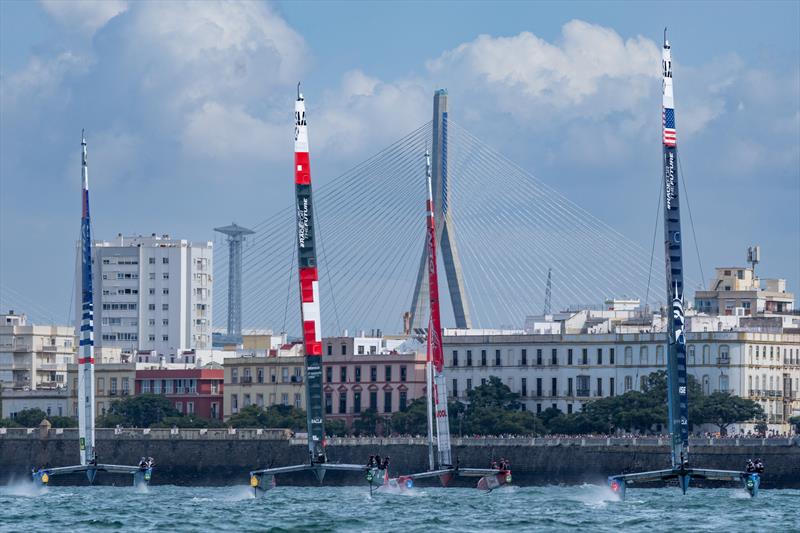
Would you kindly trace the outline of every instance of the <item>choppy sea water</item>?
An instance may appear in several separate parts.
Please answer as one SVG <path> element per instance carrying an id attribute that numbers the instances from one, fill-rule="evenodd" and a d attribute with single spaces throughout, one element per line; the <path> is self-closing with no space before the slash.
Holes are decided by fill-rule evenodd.
<path id="1" fill-rule="evenodd" d="M 0 531 L 83 531 L 109 529 L 129 531 L 196 531 L 351 532 L 514 531 L 621 531 L 631 532 L 676 531 L 800 531 L 800 490 L 762 490 L 758 499 L 752 499 L 741 489 L 693 489 L 684 497 L 677 488 L 642 489 L 631 487 L 625 502 L 617 501 L 607 488 L 593 485 L 533 487 L 505 487 L 488 494 L 469 488 L 417 488 L 401 493 L 376 492 L 371 497 L 367 487 L 279 487 L 256 500 L 248 486 L 198 487 L 155 486 L 143 489 L 104 486 L 35 488 L 25 481 L 0 488 Z"/>

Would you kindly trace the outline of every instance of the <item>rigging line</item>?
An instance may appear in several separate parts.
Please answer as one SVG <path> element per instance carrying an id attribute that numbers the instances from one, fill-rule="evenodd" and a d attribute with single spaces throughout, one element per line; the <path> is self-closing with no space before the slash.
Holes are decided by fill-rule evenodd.
<path id="1" fill-rule="evenodd" d="M 590 220 L 598 225 L 603 227 L 623 240 L 628 243 L 633 247 L 641 250 L 643 257 L 646 252 L 643 248 L 633 241 L 626 237 L 609 225 L 596 217 L 580 206 L 567 198 L 562 194 L 537 178 L 525 170 L 517 164 L 492 148 L 486 143 L 477 138 L 466 129 L 462 127 L 458 127 L 466 137 L 474 140 L 496 159 L 498 159 L 524 176 L 537 183 L 544 192 L 550 193 L 557 202 L 572 211 L 582 213 Z"/>
<path id="2" fill-rule="evenodd" d="M 702 265 L 698 242 L 695 231 L 691 207 L 689 200 L 689 195 L 682 166 L 682 158 L 676 154 L 676 157 L 678 161 L 681 181 L 683 185 L 684 195 L 688 210 L 693 239 L 700 270 L 701 287 L 704 291 L 706 287 L 705 282 L 705 274 Z"/>
<path id="3" fill-rule="evenodd" d="M 342 246 L 337 249 L 331 254 L 327 254 L 325 258 L 326 264 L 326 270 L 333 273 L 330 280 L 331 287 L 337 287 L 336 266 L 340 257 L 344 257 L 346 259 L 350 259 L 353 263 L 352 251 L 347 246 Z M 372 212 L 380 212 L 383 208 L 379 202 L 371 202 Z M 375 217 L 365 216 L 372 214 L 368 212 L 360 214 L 362 218 L 370 219 Z M 332 242 L 332 234 L 328 232 L 328 242 Z M 356 234 L 356 230 L 348 230 L 348 234 Z M 400 185 L 404 185 L 403 180 L 395 182 Z M 384 232 L 391 231 L 391 227 L 387 227 Z M 368 253 L 370 250 L 363 250 L 363 253 Z M 336 305 L 342 306 L 342 301 Z M 325 217 L 324 211 L 320 216 Z M 342 271 L 347 273 L 347 268 Z M 348 307 L 344 306 L 345 310 Z M 343 224 L 339 224 L 341 227 Z"/>
<path id="4" fill-rule="evenodd" d="M 598 234 L 602 240 L 614 245 L 622 244 L 611 240 L 605 232 L 601 232 L 586 223 L 587 217 L 604 229 L 609 230 L 613 233 L 613 229 L 604 224 L 584 210 L 582 212 L 575 209 L 570 204 L 570 202 L 557 192 L 553 191 L 553 195 L 547 196 L 543 196 L 541 192 L 530 189 L 534 184 L 538 185 L 546 191 L 546 187 L 534 177 L 526 173 L 522 173 L 520 168 L 511 164 L 506 160 L 500 159 L 490 150 L 486 150 L 492 160 L 497 161 L 503 166 L 511 168 L 509 172 L 524 178 L 532 178 L 529 180 L 523 180 L 521 185 L 531 191 L 534 198 L 542 197 L 542 204 L 546 210 L 554 210 L 555 206 L 557 205 L 573 213 L 574 219 L 567 219 L 573 222 L 577 221 L 579 225 L 584 226 L 586 230 Z M 630 243 L 632 242 L 624 238 L 624 242 Z M 481 155 L 482 158 L 487 159 L 487 156 Z M 629 269 L 629 266 L 624 264 L 625 268 Z M 555 211 L 560 216 L 562 213 Z M 617 236 L 622 237 L 617 231 Z M 539 205 L 534 202 L 534 206 Z M 590 240 L 595 244 L 594 240 Z M 617 261 L 621 261 L 620 257 Z M 535 183 L 530 183 L 531 180 Z"/>
<path id="5" fill-rule="evenodd" d="M 539 241 L 543 241 L 552 245 L 548 246 L 538 246 L 544 253 L 553 258 L 553 261 L 566 271 L 570 270 L 567 264 L 563 264 L 557 255 L 553 255 L 552 251 L 560 249 L 563 244 L 548 236 L 547 232 L 532 232 L 527 236 L 536 235 Z M 510 219 L 508 213 L 508 209 L 497 208 L 485 210 L 495 213 L 494 218 L 498 220 L 504 220 L 508 227 L 513 227 L 519 221 Z M 523 208 L 516 213 L 521 219 L 530 221 L 534 227 L 538 225 L 531 210 Z M 583 277 L 589 285 L 581 284 L 585 291 L 584 296 L 592 294 L 591 285 L 591 279 L 584 274 Z M 475 177 L 473 167 L 469 167 L 469 169 L 462 174 L 466 177 Z M 526 271 L 524 265 L 520 264 L 520 269 L 511 269 L 521 273 Z M 532 207 L 537 210 L 540 206 L 535 202 L 531 205 L 525 204 L 526 207 Z M 464 208 L 462 205 L 462 211 L 466 213 L 476 212 L 469 208 Z M 503 184 L 510 181 L 506 178 L 501 178 Z M 512 183 L 510 187 L 519 189 L 518 185 Z M 559 224 L 547 225 L 547 227 L 558 227 Z M 516 254 L 512 254 L 510 257 L 517 259 Z M 536 284 L 539 278 L 534 279 L 530 278 Z M 541 276 L 545 273 L 544 269 L 541 269 Z M 560 213 L 557 212 L 554 214 L 559 217 Z M 492 238 L 487 235 L 487 240 Z M 574 267 L 579 269 L 579 264 Z M 591 246 L 591 244 L 587 242 L 587 245 Z M 518 250 L 523 247 L 517 247 Z"/>
<path id="6" fill-rule="evenodd" d="M 316 218 L 316 230 L 319 237 L 320 247 L 323 261 L 327 264 L 325 270 L 328 281 L 330 297 L 332 301 L 337 328 L 337 332 L 341 332 L 341 327 L 338 310 L 334 294 L 334 288 L 331 281 L 330 270 L 327 266 L 328 266 L 322 234 L 320 220 L 322 218 L 319 213 Z"/>
<path id="7" fill-rule="evenodd" d="M 651 248 L 650 263 L 650 269 L 652 272 L 652 263 L 653 265 L 655 247 L 659 218 L 662 200 L 661 195 L 661 182 L 662 178 L 660 175 L 657 181 L 658 185 L 657 190 L 657 207 Z M 648 276 L 647 291 L 645 299 L 645 305 L 649 306 L 649 297 L 651 278 L 650 273 Z"/>
<path id="8" fill-rule="evenodd" d="M 284 316 L 282 328 L 282 333 L 286 333 L 286 328 L 288 313 L 289 304 L 291 292 L 292 282 L 293 273 L 295 269 L 295 259 L 297 250 L 297 246 L 294 245 L 294 234 L 292 234 L 292 251 L 292 258 L 290 262 L 289 273 L 289 280 L 287 284 L 287 294 L 284 311 Z"/>
<path id="9" fill-rule="evenodd" d="M 340 197 L 352 188 L 360 185 L 358 178 L 369 172 L 383 160 L 376 156 L 337 176 L 334 180 L 319 187 L 315 194 L 317 201 L 331 197 L 331 201 L 336 197 Z M 419 132 L 426 127 L 424 126 L 390 146 L 400 149 L 404 147 L 402 143 L 414 142 L 425 131 Z M 281 219 L 285 216 L 284 212 L 292 211 L 293 205 L 289 205 L 274 214 L 255 226 L 256 228 Z M 245 258 L 248 259 L 256 250 L 260 250 L 269 245 L 269 241 L 265 239 L 264 244 L 252 247 L 245 251 Z M 389 149 L 385 149 L 379 154 L 392 156 Z M 341 183 L 345 187 L 336 187 Z M 257 233 L 262 234 L 259 230 Z"/>

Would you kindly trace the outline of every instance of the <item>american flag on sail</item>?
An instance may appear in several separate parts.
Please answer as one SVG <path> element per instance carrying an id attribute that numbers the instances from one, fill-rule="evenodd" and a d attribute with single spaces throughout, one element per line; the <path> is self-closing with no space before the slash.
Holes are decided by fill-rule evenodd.
<path id="1" fill-rule="evenodd" d="M 674 147 L 676 146 L 676 139 L 675 120 L 674 109 L 670 108 L 663 108 L 663 143 L 665 146 Z"/>

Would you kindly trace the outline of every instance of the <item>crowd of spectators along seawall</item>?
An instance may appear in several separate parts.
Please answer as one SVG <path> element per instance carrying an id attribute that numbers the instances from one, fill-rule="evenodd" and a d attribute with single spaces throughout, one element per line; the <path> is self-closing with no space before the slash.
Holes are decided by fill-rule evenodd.
<path id="1" fill-rule="evenodd" d="M 250 469 L 305 463 L 307 453 L 306 438 L 286 430 L 254 429 L 117 429 L 97 429 L 97 452 L 101 463 L 134 464 L 143 456 L 154 456 L 157 467 L 152 482 L 156 484 L 196 485 L 224 485 L 247 484 Z M 515 485 L 603 483 L 608 475 L 669 467 L 668 440 L 662 436 L 565 436 L 549 435 L 545 437 L 506 436 L 502 437 L 474 436 L 453 438 L 453 455 L 462 467 L 488 467 L 493 460 L 506 459 L 511 463 Z M 698 467 L 743 470 L 748 459 L 761 459 L 766 466 L 762 488 L 800 488 L 800 437 L 780 437 L 760 438 L 703 436 L 690 439 L 691 464 Z M 53 467 L 75 464 L 78 459 L 78 439 L 76 429 L 0 429 L 0 483 L 27 478 L 32 467 L 45 465 Z M 425 470 L 427 466 L 427 440 L 423 437 L 332 437 L 328 443 L 328 455 L 331 462 L 362 463 L 373 453 L 391 457 L 391 472 L 400 474 Z M 324 482 L 333 485 L 365 483 L 362 474 L 329 471 Z M 300 472 L 280 477 L 279 484 L 312 485 L 317 483 L 312 473 Z M 59 484 L 84 484 L 83 476 L 65 476 L 53 481 Z M 108 475 L 97 479 L 101 483 L 127 484 L 129 479 Z M 470 485 L 474 480 L 457 480 Z"/>

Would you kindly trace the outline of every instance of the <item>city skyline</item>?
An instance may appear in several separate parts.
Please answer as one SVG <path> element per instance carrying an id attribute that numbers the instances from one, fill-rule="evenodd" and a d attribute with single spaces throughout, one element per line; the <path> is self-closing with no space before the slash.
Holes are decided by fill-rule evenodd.
<path id="1" fill-rule="evenodd" d="M 353 4 L 322 5 L 312 10 L 304 3 L 204 5 L 187 13 L 170 4 L 80 4 L 67 11 L 59 2 L 36 4 L 3 4 L 1 209 L 0 294 L 4 304 L 22 293 L 20 312 L 43 308 L 66 321 L 72 287 L 74 244 L 78 237 L 79 129 L 87 127 L 96 239 L 110 240 L 116 235 L 166 233 L 185 239 L 210 240 L 214 226 L 234 220 L 245 225 L 265 219 L 264 205 L 290 206 L 290 106 L 294 85 L 299 78 L 310 93 L 316 180 L 321 185 L 429 119 L 431 90 L 444 85 L 455 96 L 454 116 L 507 156 L 648 250 L 658 174 L 658 70 L 652 68 L 663 24 L 669 24 L 675 50 L 681 150 L 707 280 L 714 266 L 743 265 L 747 245 L 762 244 L 761 276 L 788 278 L 790 291 L 796 291 L 800 277 L 797 200 L 800 123 L 796 34 L 797 5 L 769 4 L 763 9 L 740 4 L 724 28 L 712 24 L 712 5 L 684 6 L 662 21 L 641 4 L 616 21 L 624 6 L 615 4 L 604 14 L 590 6 L 518 5 L 529 17 L 487 15 L 491 8 L 477 4 L 461 26 L 426 39 L 411 38 L 447 12 L 447 4 L 370 6 L 362 16 L 391 17 L 386 40 L 375 39 L 375 28 L 361 30 Z M 319 20 L 335 15 L 347 37 L 326 48 L 333 36 Z M 402 36 L 409 47 L 394 51 L 387 42 Z M 700 37 L 691 33 L 704 23 L 708 34 Z M 747 18 L 757 8 L 761 18 Z M 357 39 L 370 41 L 367 51 Z M 187 47 L 200 41 L 200 51 Z"/>

